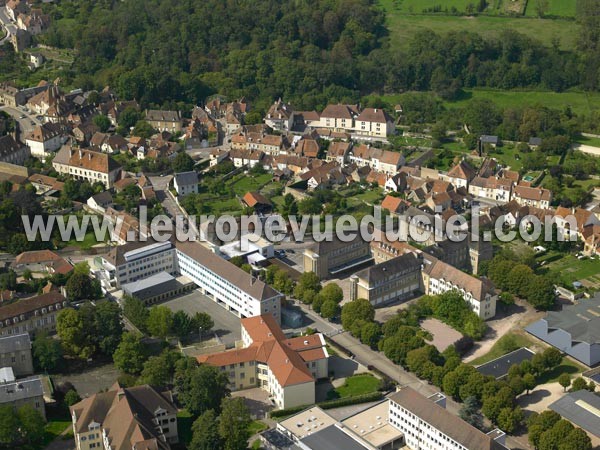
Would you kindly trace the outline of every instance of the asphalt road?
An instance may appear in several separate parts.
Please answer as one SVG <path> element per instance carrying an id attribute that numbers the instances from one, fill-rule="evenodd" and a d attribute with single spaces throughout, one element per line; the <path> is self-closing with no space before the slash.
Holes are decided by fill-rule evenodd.
<path id="1" fill-rule="evenodd" d="M 6 36 L 0 41 L 0 45 L 10 38 L 11 34 L 16 34 L 17 26 L 11 22 L 9 16 L 7 15 L 6 8 L 2 7 L 0 10 L 0 22 L 7 32 Z"/>
<path id="2" fill-rule="evenodd" d="M 0 106 L 0 110 L 4 111 L 10 115 L 19 123 L 20 135 L 20 139 L 24 144 L 25 137 L 35 126 L 43 124 L 42 122 L 36 118 L 35 114 L 30 112 L 25 111 L 22 107 Z"/>

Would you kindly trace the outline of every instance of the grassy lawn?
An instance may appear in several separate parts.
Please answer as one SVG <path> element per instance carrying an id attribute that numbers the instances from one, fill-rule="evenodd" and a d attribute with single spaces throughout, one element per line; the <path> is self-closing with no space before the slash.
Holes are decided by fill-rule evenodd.
<path id="1" fill-rule="evenodd" d="M 566 255 L 562 258 L 551 262 L 545 266 L 548 270 L 551 276 L 555 276 L 561 279 L 568 284 L 580 280 L 596 275 L 600 273 L 600 265 L 598 260 L 585 259 L 579 260 L 573 255 Z"/>
<path id="2" fill-rule="evenodd" d="M 387 11 L 387 24 L 390 31 L 390 40 L 391 44 L 404 49 L 417 32 L 427 30 L 433 31 L 440 34 L 445 34 L 452 31 L 477 33 L 486 38 L 497 38 L 503 31 L 510 29 L 518 32 L 540 41 L 544 44 L 550 46 L 554 37 L 558 38 L 562 49 L 567 50 L 575 47 L 577 38 L 579 34 L 579 25 L 572 20 L 507 17 L 482 16 L 474 17 L 435 15 L 412 15 L 394 10 L 391 6 L 393 0 L 380 0 Z"/>
<path id="3" fill-rule="evenodd" d="M 583 136 L 579 136 L 575 141 L 577 143 L 590 146 L 599 147 L 600 147 L 600 138 L 587 137 Z"/>
<path id="4" fill-rule="evenodd" d="M 564 356 L 560 364 L 552 370 L 546 372 L 540 376 L 537 380 L 538 384 L 544 384 L 553 382 L 557 382 L 560 375 L 564 373 L 567 373 L 571 375 L 583 372 L 585 369 L 580 365 L 572 361 Z"/>
<path id="5" fill-rule="evenodd" d="M 242 196 L 248 192 L 257 190 L 264 184 L 269 182 L 272 178 L 272 174 L 264 174 L 256 176 L 248 175 L 243 174 L 243 175 L 234 177 L 233 179 L 227 182 L 228 186 L 232 186 L 234 191 L 235 191 L 236 195 Z"/>
<path id="6" fill-rule="evenodd" d="M 263 422 L 259 420 L 253 420 L 250 424 L 248 428 L 248 430 L 251 434 L 252 436 L 261 432 L 267 429 L 268 425 Z"/>
<path id="7" fill-rule="evenodd" d="M 473 360 L 468 363 L 474 366 L 479 366 L 522 347 L 529 347 L 534 343 L 530 338 L 523 334 L 511 333 L 503 336 L 495 343 L 487 354 Z"/>
<path id="8" fill-rule="evenodd" d="M 352 397 L 377 391 L 380 381 L 372 375 L 368 374 L 364 374 L 360 375 L 357 375 L 347 378 L 343 385 L 328 392 L 327 399 L 331 399 Z"/>
<path id="9" fill-rule="evenodd" d="M 576 0 L 548 0 L 549 7 L 546 14 L 548 15 L 564 17 L 575 17 L 576 11 Z M 537 17 L 537 13 L 535 5 L 535 2 L 529 0 L 525 13 L 526 16 Z"/>
<path id="10" fill-rule="evenodd" d="M 68 428 L 72 426 L 72 422 L 69 420 L 60 420 L 50 420 L 46 425 L 44 429 L 44 436 L 39 448 L 42 449 L 44 448 L 53 441 L 64 432 Z M 72 432 L 68 435 L 72 437 Z"/>
<path id="11" fill-rule="evenodd" d="M 89 230 L 85 235 L 83 241 L 77 241 L 74 236 L 65 246 L 71 246 L 78 247 L 82 250 L 88 250 L 95 245 L 101 243 L 96 240 L 95 232 Z M 109 237 L 107 232 L 107 238 Z"/>

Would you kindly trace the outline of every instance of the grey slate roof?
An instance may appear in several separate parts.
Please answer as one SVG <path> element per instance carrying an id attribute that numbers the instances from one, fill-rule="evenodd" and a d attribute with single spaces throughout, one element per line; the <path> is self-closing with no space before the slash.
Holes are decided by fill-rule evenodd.
<path id="1" fill-rule="evenodd" d="M 301 440 L 302 443 L 313 450 L 365 450 L 367 448 L 343 432 L 334 425 L 330 425 L 329 427 L 308 436 Z"/>
<path id="2" fill-rule="evenodd" d="M 31 349 L 31 343 L 30 338 L 28 333 L 22 333 L 24 334 L 12 335 L 4 336 L 0 337 L 0 354 L 4 354 L 9 353 L 20 351 L 29 350 Z"/>
<path id="3" fill-rule="evenodd" d="M 508 371 L 513 364 L 519 364 L 525 360 L 531 360 L 535 353 L 527 348 L 523 347 L 477 367 L 477 370 L 484 375 L 491 375 L 498 379 L 508 374 Z"/>
<path id="4" fill-rule="evenodd" d="M 592 299 L 583 299 L 577 304 L 564 307 L 562 311 L 556 312 L 549 312 L 545 318 L 548 324 L 548 328 L 557 329 L 562 329 L 570 334 L 572 341 L 591 343 L 600 343 L 600 294 L 597 293 Z"/>
<path id="5" fill-rule="evenodd" d="M 498 142 L 498 136 L 486 135 L 482 135 L 480 138 L 481 142 L 484 143 L 497 144 Z"/>
<path id="6" fill-rule="evenodd" d="M 592 412 L 583 407 L 584 403 L 590 405 L 600 411 L 600 396 L 586 390 L 581 390 L 575 392 L 569 393 L 560 398 L 560 399 L 549 405 L 549 409 L 553 410 L 569 421 L 600 438 L 600 417 Z"/>
<path id="7" fill-rule="evenodd" d="M 14 382 L 0 385 L 0 404 L 13 402 L 20 400 L 43 396 L 43 388 L 41 379 L 38 376 L 18 380 Z"/>
<path id="8" fill-rule="evenodd" d="M 198 176 L 197 172 L 193 171 L 183 172 L 175 174 L 174 181 L 178 186 L 187 185 L 191 185 L 198 184 Z"/>
<path id="9" fill-rule="evenodd" d="M 181 285 L 174 277 L 166 272 L 161 272 L 157 274 L 144 279 L 122 285 L 123 291 L 142 300 L 173 291 Z"/>
<path id="10" fill-rule="evenodd" d="M 371 285 L 377 284 L 378 282 L 388 280 L 391 276 L 395 275 L 399 276 L 404 273 L 416 270 L 420 270 L 421 262 L 414 254 L 409 252 L 397 257 L 365 269 L 356 274 L 359 278 L 365 280 Z"/>

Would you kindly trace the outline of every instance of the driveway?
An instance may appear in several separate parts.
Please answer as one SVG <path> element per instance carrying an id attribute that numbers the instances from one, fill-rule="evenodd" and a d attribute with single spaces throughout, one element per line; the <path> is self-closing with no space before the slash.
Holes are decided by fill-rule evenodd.
<path id="1" fill-rule="evenodd" d="M 5 7 L 0 7 L 0 23 L 4 28 L 7 32 L 5 37 L 0 41 L 1 46 L 6 40 L 10 39 L 10 35 L 16 34 L 17 27 L 11 22 L 9 16 L 8 18 L 7 12 Z"/>
<path id="2" fill-rule="evenodd" d="M 107 364 L 103 366 L 93 368 L 79 373 L 63 375 L 58 375 L 52 376 L 55 385 L 67 381 L 71 382 L 81 397 L 88 397 L 112 386 L 120 375 L 119 370 L 115 368 L 113 364 Z"/>
<path id="3" fill-rule="evenodd" d="M 214 322 L 212 333 L 217 335 L 220 340 L 228 347 L 233 347 L 236 341 L 241 340 L 241 333 L 240 318 L 224 308 L 205 295 L 196 290 L 188 294 L 168 301 L 161 304 L 168 307 L 174 312 L 182 310 L 191 315 L 193 315 L 198 312 L 204 312 L 210 315 Z"/>

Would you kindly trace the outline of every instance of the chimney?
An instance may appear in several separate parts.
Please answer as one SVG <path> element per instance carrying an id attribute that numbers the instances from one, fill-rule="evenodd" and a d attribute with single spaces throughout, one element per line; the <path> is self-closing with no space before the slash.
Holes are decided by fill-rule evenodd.
<path id="1" fill-rule="evenodd" d="M 88 154 L 88 159 L 91 160 L 92 158 L 92 154 L 90 151 Z"/>
<path id="2" fill-rule="evenodd" d="M 79 157 L 81 160 L 83 156 L 81 148 L 79 150 Z"/>

